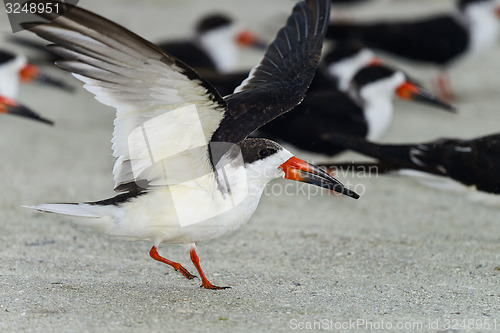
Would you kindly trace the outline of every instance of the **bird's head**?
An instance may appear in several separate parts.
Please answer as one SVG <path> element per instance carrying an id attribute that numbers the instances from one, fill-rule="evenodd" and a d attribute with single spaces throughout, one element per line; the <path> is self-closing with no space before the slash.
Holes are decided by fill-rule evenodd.
<path id="1" fill-rule="evenodd" d="M 350 92 L 352 96 L 362 104 L 369 103 L 370 101 L 382 99 L 390 100 L 395 96 L 401 99 L 426 103 L 447 111 L 454 111 L 453 106 L 435 96 L 430 92 L 416 84 L 401 71 L 390 68 L 382 64 L 363 67 L 354 77 L 351 83 Z"/>
<path id="2" fill-rule="evenodd" d="M 264 185 L 274 179 L 283 177 L 291 180 L 308 183 L 314 185 L 340 193 L 356 199 L 359 197 L 356 193 L 344 187 L 344 185 L 332 176 L 323 170 L 296 157 L 291 153 L 276 142 L 267 139 L 257 138 L 250 138 L 242 141 L 235 145 L 238 149 L 233 150 L 230 154 L 241 153 L 242 161 L 244 165 L 249 182 L 258 182 Z"/>

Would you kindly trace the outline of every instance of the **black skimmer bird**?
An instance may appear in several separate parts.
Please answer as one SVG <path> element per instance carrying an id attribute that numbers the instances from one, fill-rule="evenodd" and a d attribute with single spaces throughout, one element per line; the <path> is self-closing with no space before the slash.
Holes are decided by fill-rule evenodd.
<path id="1" fill-rule="evenodd" d="M 474 186 L 478 191 L 499 195 L 500 193 L 500 143 L 500 134 L 495 134 L 469 140 L 446 138 L 424 143 L 396 144 L 377 144 L 362 138 L 337 134 L 325 135 L 324 139 L 332 143 L 374 158 L 378 160 L 377 162 L 357 163 L 344 163 L 340 167 L 368 170 L 374 165 L 378 173 L 384 173 L 397 171 L 406 174 L 417 176 L 429 185 L 450 187 L 448 182 L 439 181 L 436 177 L 445 177 L 468 187 Z M 335 169 L 340 166 L 334 166 Z M 410 170 L 415 172 L 406 172 Z"/>
<path id="2" fill-rule="evenodd" d="M 51 14 L 38 14 L 50 22 L 44 24 L 26 23 L 25 28 L 56 44 L 48 47 L 64 58 L 55 65 L 73 73 L 102 103 L 115 107 L 117 111 L 112 142 L 116 160 L 113 172 L 117 191 L 122 193 L 113 198 L 97 202 L 76 204 L 44 204 L 32 207 L 41 211 L 84 217 L 82 223 L 118 237 L 152 241 L 150 254 L 154 259 L 170 265 L 189 279 L 195 277 L 179 264 L 161 257 L 156 250 L 161 243 L 188 244 L 192 261 L 202 280 L 202 288 L 221 289 L 209 282 L 202 271 L 194 243 L 215 238 L 239 227 L 251 217 L 268 182 L 281 177 L 311 183 L 356 198 L 357 194 L 349 190 L 327 173 L 297 158 L 274 141 L 246 137 L 267 122 L 295 107 L 303 98 L 318 65 L 329 16 L 329 0 L 309 0 L 297 3 L 287 22 L 270 45 L 259 65 L 255 67 L 235 93 L 224 98 L 190 67 L 132 32 L 104 18 L 81 8 L 71 6 L 67 13 L 56 18 Z"/>
<path id="3" fill-rule="evenodd" d="M 53 122 L 47 119 L 42 117 L 37 113 L 33 111 L 25 106 L 19 104 L 10 98 L 0 95 L 0 113 L 10 114 L 19 116 L 42 122 L 53 126 Z"/>
<path id="4" fill-rule="evenodd" d="M 333 23 L 328 27 L 327 38 L 343 41 L 354 41 L 362 43 L 370 48 L 377 49 L 411 60 L 434 64 L 442 68 L 449 66 L 458 59 L 489 51 L 497 43 L 499 31 L 500 4 L 495 0 L 457 0 L 457 9 L 450 13 L 427 18 L 408 21 L 390 22 L 378 22 L 362 24 L 342 23 Z M 446 80 L 442 74 L 438 79 L 437 84 L 445 98 L 449 99 L 453 96 Z"/>
<path id="5" fill-rule="evenodd" d="M 451 106 L 409 80 L 403 72 L 395 70 L 383 65 L 373 65 L 361 69 L 354 77 L 348 94 L 332 89 L 310 91 L 302 103 L 293 110 L 262 127 L 261 131 L 271 138 L 282 140 L 302 149 L 329 155 L 333 155 L 345 150 L 342 146 L 332 144 L 328 141 L 323 139 L 324 135 L 331 133 L 341 133 L 373 139 L 381 137 L 389 126 L 392 119 L 394 95 L 404 100 L 410 100 L 427 103 L 449 111 L 454 110 Z"/>
<path id="6" fill-rule="evenodd" d="M 53 77 L 45 73 L 38 67 L 28 62 L 27 58 L 23 54 L 15 53 L 2 49 L 0 49 L 0 95 L 13 99 L 17 98 L 19 86 L 20 82 L 26 83 L 37 82 L 59 88 L 68 91 L 73 91 L 73 87 L 66 84 L 60 80 Z"/>
<path id="7" fill-rule="evenodd" d="M 240 48 L 248 46 L 252 46 L 265 49 L 266 45 L 257 38 L 257 36 L 248 30 L 238 31 L 232 19 L 225 15 L 218 13 L 205 16 L 197 23 L 195 30 L 195 34 L 191 39 L 176 41 L 167 41 L 156 43 L 162 50 L 179 59 L 191 67 L 197 69 L 207 69 L 214 70 L 220 73 L 228 73 L 236 70 L 238 66 Z"/>

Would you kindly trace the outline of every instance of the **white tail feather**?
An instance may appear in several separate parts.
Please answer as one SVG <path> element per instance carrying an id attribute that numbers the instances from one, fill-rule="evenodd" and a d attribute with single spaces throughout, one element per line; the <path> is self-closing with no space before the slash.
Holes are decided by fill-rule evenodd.
<path id="1" fill-rule="evenodd" d="M 25 206 L 23 207 L 34 209 L 42 212 L 46 212 L 78 217 L 83 217 L 86 219 L 79 219 L 74 221 L 75 223 L 96 229 L 101 232 L 112 235 L 116 235 L 116 216 L 120 214 L 120 212 L 118 208 L 114 206 L 105 206 L 80 203 L 81 204 L 42 204 L 34 206 Z"/>
<path id="2" fill-rule="evenodd" d="M 99 218 L 103 216 L 97 213 L 97 209 L 95 209 L 96 206 L 85 204 L 41 204 L 34 206 L 25 206 L 23 207 L 34 209 L 43 212 L 55 213 L 60 214 L 74 216 L 92 218 Z"/>

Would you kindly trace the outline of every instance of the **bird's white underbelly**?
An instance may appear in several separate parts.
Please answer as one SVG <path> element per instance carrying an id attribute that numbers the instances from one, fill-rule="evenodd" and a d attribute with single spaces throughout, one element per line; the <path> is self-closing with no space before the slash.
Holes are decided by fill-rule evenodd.
<path id="1" fill-rule="evenodd" d="M 115 219 L 112 228 L 107 232 L 114 236 L 137 239 L 150 240 L 158 244 L 162 242 L 171 243 L 193 243 L 218 237 L 227 232 L 232 231 L 248 221 L 257 207 L 262 191 L 258 193 L 249 193 L 239 202 L 222 200 L 220 196 L 209 196 L 201 190 L 189 189 L 183 200 L 185 205 L 181 208 L 172 197 L 172 193 L 168 190 L 158 190 L 139 197 L 133 201 L 122 206 L 122 216 Z M 191 214 L 186 215 L 185 209 L 191 210 Z"/>

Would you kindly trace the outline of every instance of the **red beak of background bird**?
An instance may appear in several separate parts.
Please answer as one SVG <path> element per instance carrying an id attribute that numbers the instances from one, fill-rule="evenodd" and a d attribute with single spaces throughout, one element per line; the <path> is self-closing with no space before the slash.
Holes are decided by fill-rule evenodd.
<path id="1" fill-rule="evenodd" d="M 250 46 L 255 47 L 259 49 L 265 49 L 267 48 L 267 44 L 262 41 L 258 38 L 256 34 L 255 34 L 249 30 L 244 30 L 239 33 L 236 37 L 236 43 L 241 47 L 246 47 Z"/>
<path id="2" fill-rule="evenodd" d="M 37 82 L 61 89 L 70 92 L 74 91 L 74 88 L 71 86 L 58 79 L 44 73 L 36 66 L 32 64 L 28 64 L 19 70 L 19 75 L 20 81 L 24 83 L 28 83 Z"/>
<path id="3" fill-rule="evenodd" d="M 40 72 L 38 68 L 34 65 L 30 64 L 26 64 L 19 72 L 19 76 L 21 81 L 25 83 L 28 83 L 33 81 L 38 76 Z"/>
<path id="4" fill-rule="evenodd" d="M 8 109 L 16 106 L 16 103 L 12 100 L 2 96 L 0 96 L 0 113 L 9 113 Z"/>
<path id="5" fill-rule="evenodd" d="M 433 105 L 450 112 L 455 112 L 455 108 L 453 106 L 424 89 L 413 83 L 409 81 L 405 81 L 404 83 L 399 86 L 396 90 L 396 94 L 400 99 L 407 100 L 411 100 L 428 104 Z"/>

